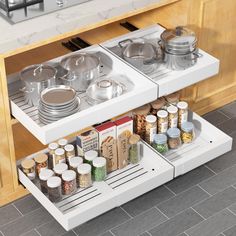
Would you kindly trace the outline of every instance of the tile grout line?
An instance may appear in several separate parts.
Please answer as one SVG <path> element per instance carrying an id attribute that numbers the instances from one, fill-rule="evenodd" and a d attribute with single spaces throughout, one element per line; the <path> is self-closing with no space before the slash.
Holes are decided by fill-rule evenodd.
<path id="1" fill-rule="evenodd" d="M 146 231 L 142 233 L 146 233 L 150 236 L 153 236 L 147 231 Z"/>
<path id="2" fill-rule="evenodd" d="M 221 110 L 219 108 L 217 111 L 225 116 L 229 119 L 233 118 L 231 117 L 230 117 Z M 225 121 L 218 123 L 220 124 L 228 120 L 225 120 Z M 217 123 L 217 125 L 218 125 L 218 124 Z"/>
<path id="3" fill-rule="evenodd" d="M 1 230 L 0 233 L 2 236 L 5 236 Z"/>
<path id="4" fill-rule="evenodd" d="M 110 230 L 107 231 L 109 232 L 114 236 L 116 235 Z"/>
<path id="5" fill-rule="evenodd" d="M 77 236 L 79 235 L 73 230 L 75 229 L 70 230 Z"/>
<path id="6" fill-rule="evenodd" d="M 120 207 L 131 219 L 134 218 L 131 214 L 129 214 L 121 205 Z"/>
<path id="7" fill-rule="evenodd" d="M 168 220 L 171 218 L 169 217 L 156 206 L 153 208 L 156 208 L 160 213 L 164 215 L 167 219 Z"/>
<path id="8" fill-rule="evenodd" d="M 231 209 L 228 208 L 232 205 L 234 204 L 231 204 L 231 205 L 226 208 L 226 209 L 230 212 L 235 216 L 236 216 L 236 212 L 235 214 Z"/>
<path id="9" fill-rule="evenodd" d="M 15 203 L 10 204 L 19 212 L 21 216 L 24 216 L 22 212 L 13 204 Z"/>
<path id="10" fill-rule="evenodd" d="M 207 219 L 203 216 L 192 207 L 189 208 L 191 209 L 196 213 L 200 215 L 205 221 Z"/>
<path id="11" fill-rule="evenodd" d="M 208 163 L 204 164 L 204 168 L 205 167 L 216 175 L 217 175 L 217 173 L 205 164 L 207 164 Z M 213 160 L 214 160 L 214 159 L 213 158 Z"/>
<path id="12" fill-rule="evenodd" d="M 41 236 L 41 235 L 35 227 L 34 229 L 39 236 Z"/>
<path id="13" fill-rule="evenodd" d="M 208 192 L 198 184 L 195 186 L 197 186 L 203 191 L 207 194 L 211 196 L 214 196 L 212 194 Z"/>
<path id="14" fill-rule="evenodd" d="M 175 195 L 178 195 L 173 191 L 167 186 L 165 185 L 167 184 L 162 185 L 168 190 Z"/>

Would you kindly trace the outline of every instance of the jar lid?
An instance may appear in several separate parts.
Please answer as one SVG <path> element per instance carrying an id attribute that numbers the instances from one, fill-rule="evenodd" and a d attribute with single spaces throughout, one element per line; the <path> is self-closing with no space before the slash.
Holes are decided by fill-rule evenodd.
<path id="1" fill-rule="evenodd" d="M 154 109 L 159 109 L 163 107 L 166 103 L 165 99 L 163 98 L 165 97 L 160 97 L 162 98 L 158 98 L 155 102 L 154 100 L 151 104 L 151 107 Z"/>
<path id="2" fill-rule="evenodd" d="M 103 157 L 98 157 L 94 159 L 93 162 L 93 166 L 98 168 L 106 166 L 106 159 Z"/>
<path id="3" fill-rule="evenodd" d="M 160 118 L 166 118 L 168 115 L 167 111 L 163 110 L 159 110 L 157 113 L 157 116 Z"/>
<path id="4" fill-rule="evenodd" d="M 172 102 L 178 101 L 180 97 L 180 93 L 179 92 L 175 92 L 175 93 L 170 94 L 166 96 L 165 97 L 166 100 L 171 103 Z"/>
<path id="5" fill-rule="evenodd" d="M 66 152 L 69 152 L 74 151 L 74 146 L 71 144 L 69 144 L 64 147 L 64 148 Z"/>
<path id="6" fill-rule="evenodd" d="M 79 165 L 77 169 L 78 173 L 84 175 L 82 174 L 87 174 L 91 172 L 91 165 L 86 163 L 84 164 Z"/>
<path id="7" fill-rule="evenodd" d="M 140 136 L 136 134 L 132 134 L 129 139 L 129 143 L 132 145 L 138 143 L 140 140 Z"/>
<path id="8" fill-rule="evenodd" d="M 48 160 L 48 156 L 46 154 L 42 153 L 40 154 L 39 154 L 35 157 L 34 158 L 35 162 L 38 163 L 43 163 L 47 161 Z"/>
<path id="9" fill-rule="evenodd" d="M 189 132 L 193 130 L 194 128 L 194 126 L 192 122 L 185 122 L 181 124 L 181 127 L 182 131 L 187 132 Z"/>
<path id="10" fill-rule="evenodd" d="M 167 110 L 168 113 L 174 114 L 178 112 L 178 108 L 172 105 L 168 107 Z"/>
<path id="11" fill-rule="evenodd" d="M 21 164 L 22 168 L 27 169 L 29 169 L 35 166 L 35 161 L 32 159 L 26 159 L 22 161 Z"/>
<path id="12" fill-rule="evenodd" d="M 55 173 L 60 174 L 61 174 L 68 169 L 68 168 L 67 164 L 63 163 L 58 163 L 60 164 L 56 164 L 53 170 L 54 170 Z"/>
<path id="13" fill-rule="evenodd" d="M 54 177 L 50 177 L 47 181 L 47 186 L 50 188 L 55 188 L 61 186 L 61 178 L 60 177 L 52 176 Z"/>
<path id="14" fill-rule="evenodd" d="M 57 143 L 53 142 L 55 143 L 50 143 L 48 147 L 50 150 L 55 150 L 59 147 L 58 143 Z"/>
<path id="15" fill-rule="evenodd" d="M 62 148 L 57 148 L 55 151 L 55 155 L 60 155 L 58 156 L 63 155 L 65 154 L 65 150 Z"/>
<path id="16" fill-rule="evenodd" d="M 151 106 L 150 104 L 145 104 L 147 105 L 144 105 L 133 110 L 133 113 L 141 115 L 147 115 L 149 113 Z"/>
<path id="17" fill-rule="evenodd" d="M 180 101 L 182 102 L 178 102 L 177 107 L 180 109 L 187 109 L 188 107 L 188 103 L 184 101 Z"/>
<path id="18" fill-rule="evenodd" d="M 163 144 L 167 143 L 167 136 L 164 134 L 155 134 L 154 137 L 154 143 L 159 144 Z"/>
<path id="19" fill-rule="evenodd" d="M 62 173 L 62 179 L 65 181 L 71 181 L 75 179 L 76 177 L 76 172 L 72 170 L 66 170 L 66 171 Z"/>
<path id="20" fill-rule="evenodd" d="M 177 128 L 169 128 L 167 131 L 167 135 L 171 138 L 176 138 L 180 137 L 180 130 Z"/>
<path id="21" fill-rule="evenodd" d="M 40 171 L 39 175 L 39 179 L 45 181 L 47 180 L 54 175 L 54 172 L 52 170 L 48 169 L 44 169 Z"/>
<path id="22" fill-rule="evenodd" d="M 59 146 L 66 146 L 68 144 L 68 140 L 66 139 L 62 139 L 58 140 L 58 142 Z"/>
<path id="23" fill-rule="evenodd" d="M 73 157 L 69 159 L 69 165 L 74 168 L 76 168 L 81 164 L 83 163 L 83 158 L 81 157 L 75 156 L 77 157 Z"/>
<path id="24" fill-rule="evenodd" d="M 84 153 L 84 158 L 88 161 L 92 161 L 98 156 L 98 152 L 94 150 L 91 150 Z"/>
<path id="25" fill-rule="evenodd" d="M 148 115 L 147 117 L 146 115 L 146 122 L 151 123 L 155 123 L 157 119 L 156 116 L 152 115 Z"/>

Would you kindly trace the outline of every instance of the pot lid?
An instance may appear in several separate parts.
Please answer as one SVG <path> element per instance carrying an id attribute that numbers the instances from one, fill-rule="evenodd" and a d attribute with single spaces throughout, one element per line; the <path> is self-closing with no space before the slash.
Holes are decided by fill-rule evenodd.
<path id="1" fill-rule="evenodd" d="M 167 44 L 169 45 L 182 46 L 191 45 L 195 43 L 197 41 L 195 33 L 189 29 L 181 26 L 179 26 L 174 29 L 168 29 L 164 31 L 161 35 L 161 39 Z"/>
<path id="2" fill-rule="evenodd" d="M 99 64 L 99 58 L 96 56 L 91 54 L 83 53 L 78 53 L 70 56 L 66 57 L 61 60 L 61 66 L 65 69 L 71 71 L 79 70 L 79 72 L 84 72 L 97 68 Z"/>
<path id="3" fill-rule="evenodd" d="M 32 65 L 25 68 L 20 72 L 20 75 L 22 80 L 28 82 L 34 82 L 39 83 L 43 81 L 46 81 L 55 77 L 57 70 L 53 67 L 49 65 L 39 64 L 35 65 Z"/>

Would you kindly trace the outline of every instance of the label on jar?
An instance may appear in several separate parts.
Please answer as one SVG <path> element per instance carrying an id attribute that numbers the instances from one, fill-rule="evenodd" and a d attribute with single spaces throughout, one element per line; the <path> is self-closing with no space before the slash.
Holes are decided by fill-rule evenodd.
<path id="1" fill-rule="evenodd" d="M 181 124 L 188 121 L 188 112 L 183 112 L 185 113 L 181 113 L 179 117 L 179 126 L 181 126 Z"/>
<path id="2" fill-rule="evenodd" d="M 169 121 L 169 128 L 176 128 L 178 124 L 178 117 L 172 117 L 174 118 L 170 118 Z"/>
<path id="3" fill-rule="evenodd" d="M 150 143 L 152 143 L 154 139 L 154 136 L 157 132 L 157 127 L 152 127 L 154 128 L 150 128 L 150 133 L 149 136 L 150 134 L 149 140 L 150 138 Z"/>
<path id="4" fill-rule="evenodd" d="M 163 123 L 159 123 L 158 132 L 159 133 L 166 133 L 168 128 L 168 122 L 161 122 Z"/>

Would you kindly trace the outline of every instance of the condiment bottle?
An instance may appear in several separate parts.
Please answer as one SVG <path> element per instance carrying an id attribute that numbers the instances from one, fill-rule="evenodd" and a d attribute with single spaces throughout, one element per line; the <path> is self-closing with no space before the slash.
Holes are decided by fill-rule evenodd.
<path id="1" fill-rule="evenodd" d="M 137 164 L 141 159 L 141 143 L 139 142 L 140 140 L 140 136 L 136 134 L 134 134 L 130 136 L 129 141 L 129 162 L 132 164 Z"/>
<path id="2" fill-rule="evenodd" d="M 91 186 L 92 184 L 91 170 L 91 168 L 92 170 L 91 165 L 90 165 L 86 163 L 84 164 L 82 164 L 78 166 L 77 171 L 79 175 L 79 186 L 82 188 L 86 188 Z"/>
<path id="3" fill-rule="evenodd" d="M 180 147 L 181 144 L 180 131 L 178 128 L 171 128 L 167 130 L 168 142 L 169 148 L 171 149 L 175 149 L 179 147 Z"/>
<path id="4" fill-rule="evenodd" d="M 55 165 L 54 169 L 53 169 L 55 173 L 56 176 L 61 177 L 63 172 L 67 170 L 68 170 L 68 165 L 64 163 L 60 163 L 56 165 Z"/>
<path id="5" fill-rule="evenodd" d="M 194 132 L 194 126 L 192 122 L 184 122 L 183 124 L 182 122 L 181 131 L 182 131 L 181 134 L 181 138 L 183 143 L 191 143 L 193 140 L 195 135 Z"/>
<path id="6" fill-rule="evenodd" d="M 175 93 L 170 94 L 166 96 L 165 97 L 166 100 L 167 102 L 168 107 L 169 105 L 173 105 L 176 106 L 179 101 L 180 95 L 180 93 L 179 92 L 175 92 Z"/>
<path id="7" fill-rule="evenodd" d="M 151 114 L 156 116 L 158 111 L 158 110 L 162 110 L 164 109 L 165 111 L 166 105 L 166 99 L 165 101 L 164 97 L 161 97 L 159 98 L 155 101 L 150 103 L 151 107 Z"/>
<path id="8" fill-rule="evenodd" d="M 76 192 L 77 191 L 76 176 L 76 172 L 72 170 L 68 170 L 62 173 L 62 193 L 65 195 L 70 195 Z"/>
<path id="9" fill-rule="evenodd" d="M 176 128 L 178 125 L 178 108 L 172 105 L 167 108 L 168 116 L 168 127 L 171 128 Z"/>
<path id="10" fill-rule="evenodd" d="M 64 148 L 68 143 L 68 140 L 66 139 L 60 139 L 59 141 L 58 139 L 58 143 L 60 147 L 60 148 Z"/>
<path id="11" fill-rule="evenodd" d="M 134 132 L 140 135 L 142 139 L 145 139 L 146 123 L 146 117 L 150 111 L 151 107 L 150 104 L 146 104 L 146 105 L 139 107 L 132 111 L 133 115 L 134 128 Z"/>
<path id="12" fill-rule="evenodd" d="M 75 149 L 73 145 L 72 144 L 68 144 L 63 148 L 65 149 L 66 163 L 69 164 L 69 160 L 70 158 L 75 157 Z"/>
<path id="13" fill-rule="evenodd" d="M 91 165 L 92 165 L 92 161 L 97 157 L 98 157 L 98 152 L 94 150 L 90 150 L 86 152 L 85 151 L 84 156 L 85 162 Z"/>
<path id="14" fill-rule="evenodd" d="M 164 134 L 156 134 L 154 137 L 154 141 L 152 146 L 156 149 L 159 153 L 164 154 L 168 151 L 167 136 Z"/>
<path id="15" fill-rule="evenodd" d="M 177 106 L 179 110 L 178 113 L 178 127 L 181 128 L 181 126 L 183 123 L 188 121 L 188 103 L 183 101 L 182 101 L 178 103 Z"/>
<path id="16" fill-rule="evenodd" d="M 158 124 L 158 133 L 166 133 L 166 132 L 168 128 L 168 112 L 164 110 L 160 110 L 157 112 Z"/>
<path id="17" fill-rule="evenodd" d="M 69 164 L 70 169 L 75 171 L 77 176 L 76 175 L 77 186 L 79 186 L 79 175 L 77 171 L 78 166 L 82 164 L 83 162 L 83 158 L 81 157 L 72 157 L 71 159 L 70 157 Z"/>
<path id="18" fill-rule="evenodd" d="M 36 175 L 35 172 L 35 161 L 32 159 L 25 159 L 21 162 L 21 166 L 24 173 L 30 180 L 34 180 Z"/>
<path id="19" fill-rule="evenodd" d="M 97 181 L 101 181 L 105 180 L 105 179 L 107 175 L 107 169 L 106 167 L 107 163 L 105 158 L 101 157 L 96 157 L 93 161 L 94 174 L 93 177 L 94 175 L 94 180 Z"/>
<path id="20" fill-rule="evenodd" d="M 145 137 L 145 141 L 150 144 L 153 142 L 154 135 L 157 133 L 157 120 L 156 116 L 152 115 L 147 115 L 146 118 L 146 128 Z"/>
<path id="21" fill-rule="evenodd" d="M 44 193 L 48 193 L 47 182 L 48 179 L 54 175 L 54 172 L 52 170 L 48 169 L 46 169 L 42 170 L 39 174 L 39 177 L 40 181 L 41 191 Z"/>
<path id="22" fill-rule="evenodd" d="M 60 163 L 65 163 L 66 161 L 65 154 L 65 150 L 63 148 L 59 148 L 55 150 L 55 159 L 54 157 L 55 161 L 55 165 L 54 166 Z"/>
<path id="23" fill-rule="evenodd" d="M 36 172 L 37 176 L 38 176 L 41 170 L 48 168 L 48 156 L 46 154 L 42 153 L 40 154 L 38 154 L 35 158 L 34 156 L 34 160 L 36 164 Z"/>
<path id="24" fill-rule="evenodd" d="M 58 143 L 57 143 L 53 142 L 55 143 L 50 143 L 48 147 L 49 151 L 49 157 L 48 162 L 49 168 L 52 168 L 56 165 L 55 160 L 55 151 L 58 147 L 59 149 L 59 147 Z"/>
<path id="25" fill-rule="evenodd" d="M 62 182 L 61 178 L 54 176 L 52 177 L 50 177 L 47 181 L 47 185 L 48 189 L 49 199 L 53 202 L 58 202 L 62 199 L 62 195 L 61 182 Z"/>

